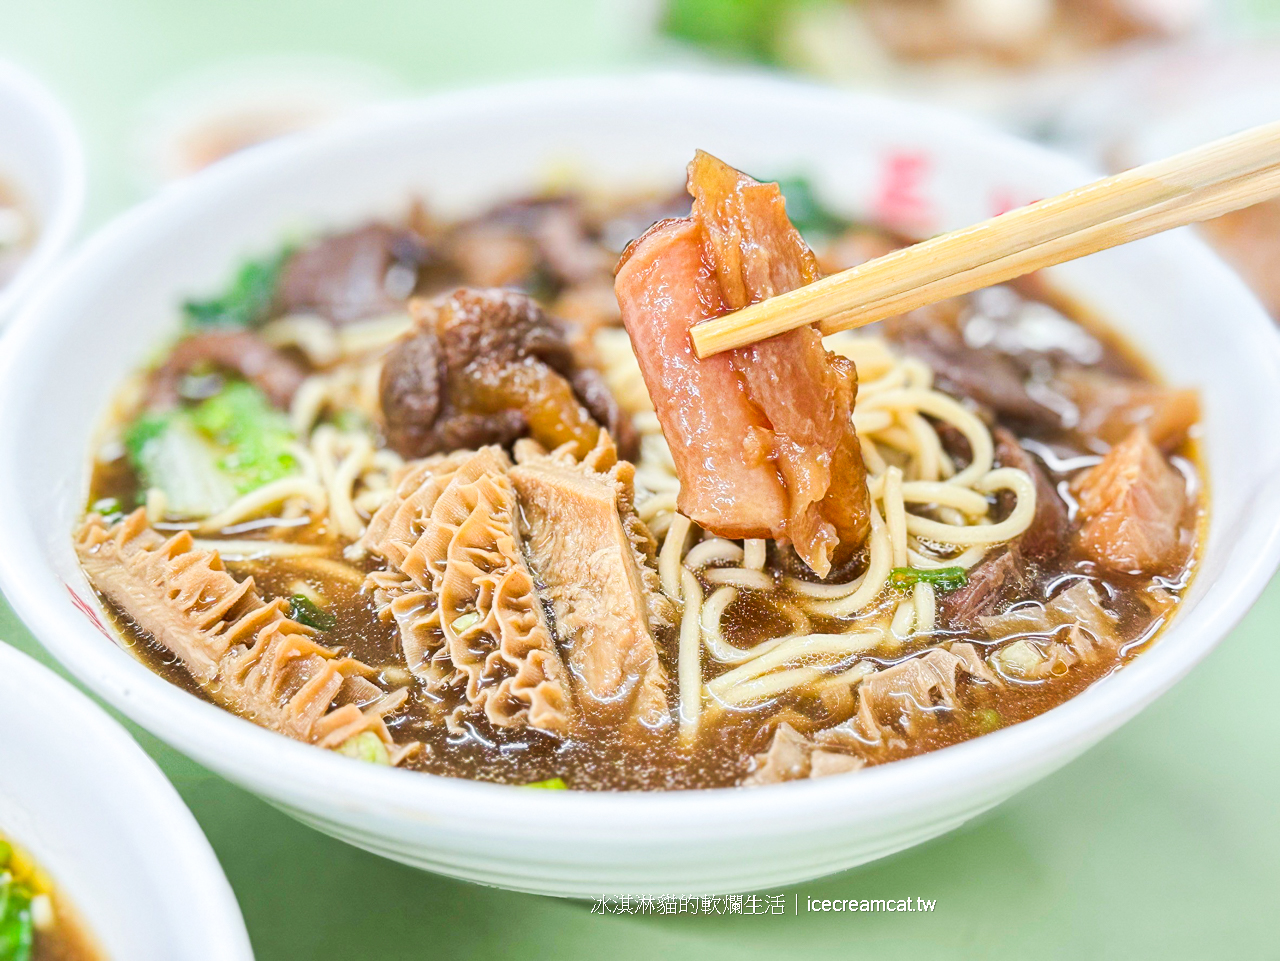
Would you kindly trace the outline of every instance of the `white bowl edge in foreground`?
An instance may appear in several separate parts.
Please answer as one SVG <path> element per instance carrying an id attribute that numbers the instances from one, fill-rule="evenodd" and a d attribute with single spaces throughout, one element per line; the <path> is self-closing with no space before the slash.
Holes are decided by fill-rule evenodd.
<path id="1" fill-rule="evenodd" d="M 94 939 L 112 961 L 252 961 L 252 952 L 236 900 L 213 852 L 192 815 L 156 765 L 114 720 L 66 681 L 17 650 L 0 643 L 0 728 L 7 732 L 0 745 L 0 833 L 28 852 L 51 877 Z"/>
<path id="2" fill-rule="evenodd" d="M 0 514 L 0 580 L 13 606 L 54 655 L 111 704 L 186 753 L 330 833 L 403 862 L 486 883 L 551 894 L 740 891 L 787 883 L 853 866 L 941 833 L 1063 765 L 1146 706 L 1203 658 L 1256 600 L 1280 558 L 1280 452 L 1258 447 L 1256 426 L 1280 419 L 1280 338 L 1252 296 L 1228 269 L 1186 233 L 1159 237 L 1060 268 L 1058 282 L 1140 344 L 1171 381 L 1200 386 L 1205 399 L 1205 457 L 1215 501 L 1201 570 L 1176 621 L 1149 652 L 1073 700 L 1031 721 L 943 751 L 847 776 L 761 789 L 619 794 L 540 792 L 366 767 L 262 731 L 171 686 L 103 637 L 73 600 L 94 598 L 76 564 L 69 534 L 85 502 L 90 437 L 111 392 L 175 325 L 179 298 L 218 287 L 241 257 L 268 249 L 301 226 L 337 226 L 401 207 L 415 190 L 446 216 L 528 188 L 569 158 L 595 183 L 674 184 L 697 146 L 758 174 L 808 172 L 822 195 L 854 214 L 913 217 L 930 230 L 960 226 L 991 214 L 992 207 L 1034 199 L 1090 180 L 1090 172 L 1055 154 L 926 107 L 757 77 L 650 76 L 545 82 L 451 94 L 389 108 L 365 119 L 251 151 L 172 189 L 107 227 L 84 247 L 17 319 L 0 372 L 0 500 L 13 508 Z"/>

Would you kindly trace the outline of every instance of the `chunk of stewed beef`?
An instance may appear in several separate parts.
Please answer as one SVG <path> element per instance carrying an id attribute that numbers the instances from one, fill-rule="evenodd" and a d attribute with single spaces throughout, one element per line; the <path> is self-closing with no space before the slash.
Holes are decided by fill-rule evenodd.
<path id="1" fill-rule="evenodd" d="M 1101 462 L 1082 475 L 1073 486 L 1079 503 L 1079 516 L 1084 520 L 1078 536 L 1083 551 L 1102 567 L 1120 574 L 1157 574 L 1171 570 L 1190 548 L 1191 531 L 1182 523 L 1189 498 L 1185 478 L 1166 460 L 1144 427 L 1136 427 L 1123 442 L 1110 449 Z"/>
<path id="2" fill-rule="evenodd" d="M 381 224 L 372 224 L 356 230 L 327 237 L 294 253 L 285 264 L 277 295 L 281 309 L 286 313 L 308 313 L 321 315 L 339 325 L 401 310 L 416 288 L 420 271 L 436 257 L 424 239 L 413 231 Z"/>
<path id="3" fill-rule="evenodd" d="M 1075 405 L 1078 415 L 1074 430 L 1085 438 L 1096 438 L 1109 445 L 1119 444 L 1139 425 L 1144 426 L 1152 442 L 1165 451 L 1176 449 L 1185 441 L 1191 427 L 1198 422 L 1200 414 L 1198 394 L 1193 389 L 1176 389 L 1093 370 L 1067 367 L 1058 374 L 1055 386 Z"/>
<path id="4" fill-rule="evenodd" d="M 1025 376 L 1011 359 L 996 351 L 969 346 L 955 324 L 956 302 L 949 301 L 913 312 L 885 323 L 885 334 L 904 352 L 921 360 L 931 368 L 940 387 L 950 393 L 973 400 L 999 417 L 1010 417 L 1025 422 L 1055 427 L 1060 423 L 1058 414 L 1032 397 L 1027 388 Z"/>
<path id="5" fill-rule="evenodd" d="M 969 572 L 967 585 L 942 597 L 940 605 L 943 625 L 953 630 L 970 630 L 980 618 L 995 614 L 1004 604 L 1006 597 L 1015 590 L 1025 587 L 1027 562 L 1015 545 L 995 549 Z"/>
<path id="6" fill-rule="evenodd" d="M 176 345 L 163 364 L 152 373 L 148 384 L 147 405 L 153 409 L 176 405 L 182 398 L 183 381 L 188 375 L 205 371 L 230 371 L 238 374 L 254 384 L 278 407 L 287 407 L 306 374 L 305 369 L 290 356 L 272 346 L 251 331 L 230 330 L 199 333 L 185 338 Z"/>
<path id="7" fill-rule="evenodd" d="M 1001 466 L 1022 470 L 1031 477 L 1036 489 L 1036 509 L 1030 525 L 1017 541 L 1018 551 L 1031 560 L 1044 560 L 1057 555 L 1066 545 L 1069 524 L 1067 507 L 1041 462 L 1027 451 L 1009 430 L 997 426 L 993 431 L 996 461 Z"/>
<path id="8" fill-rule="evenodd" d="M 589 369 L 578 365 L 565 333 L 530 297 L 515 291 L 462 288 L 440 299 L 413 302 L 414 328 L 388 354 L 381 377 L 380 398 L 389 442 L 402 456 L 417 457 L 448 450 L 492 444 L 508 445 L 521 436 L 531 436 L 550 450 L 571 442 L 581 457 L 595 446 L 601 426 L 611 429 L 625 457 L 634 458 L 638 441 L 629 420 Z"/>

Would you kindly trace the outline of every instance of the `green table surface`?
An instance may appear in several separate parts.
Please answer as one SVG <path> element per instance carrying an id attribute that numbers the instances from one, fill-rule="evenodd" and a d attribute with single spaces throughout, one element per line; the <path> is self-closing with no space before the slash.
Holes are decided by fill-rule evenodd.
<path id="1" fill-rule="evenodd" d="M 1279 580 L 1221 647 L 1178 688 L 1084 757 L 988 814 L 943 838 L 871 865 L 787 890 L 787 905 L 810 898 L 928 898 L 938 902 L 932 914 L 689 916 L 592 915 L 590 906 L 487 889 L 419 872 L 369 855 L 304 827 L 130 725 L 126 725 L 174 782 L 208 835 L 239 899 L 259 960 L 460 958 L 765 959 L 838 956 L 897 958 L 1229 959 L 1280 958 L 1280 821 L 1277 817 L 1280 663 L 1275 654 Z M 452 87 L 501 78 L 612 69 L 670 55 L 645 38 L 643 2 L 548 0 L 368 0 L 358 4 L 327 0 L 0 0 L 0 53 L 35 70 L 65 99 L 83 129 L 92 167 L 89 223 L 97 224 L 141 195 L 128 151 L 146 99 L 192 69 L 238 58 L 284 53 L 334 55 L 375 64 L 410 89 Z M 1 601 L 0 637 L 48 663 L 50 658 Z"/>

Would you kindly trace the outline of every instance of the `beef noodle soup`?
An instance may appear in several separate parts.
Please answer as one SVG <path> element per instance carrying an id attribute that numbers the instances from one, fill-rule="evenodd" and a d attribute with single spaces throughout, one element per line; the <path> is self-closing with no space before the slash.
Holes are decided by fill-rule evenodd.
<path id="1" fill-rule="evenodd" d="M 1193 570 L 1204 506 L 1193 446 L 1199 406 L 1194 392 L 1161 386 L 1136 354 L 1034 278 L 823 340 L 808 328 L 701 362 L 690 351 L 690 325 L 895 248 L 899 239 L 825 211 L 802 180 L 761 184 L 701 153 L 690 167 L 690 196 L 601 197 L 585 192 L 517 199 L 462 222 L 438 223 L 418 204 L 398 223 L 372 222 L 246 263 L 220 296 L 185 303 L 183 336 L 120 391 L 95 458 L 89 511 L 75 538 L 85 571 L 136 654 L 173 683 L 274 731 L 368 762 L 513 784 L 592 790 L 689 788 L 765 783 L 846 772 L 929 751 L 1023 721 L 1067 700 L 1141 651 L 1174 614 Z"/>
<path id="2" fill-rule="evenodd" d="M 69 907 L 44 874 L 28 856 L 0 836 L 0 959 L 7 961 L 97 961 L 102 957 L 78 923 Z"/>
<path id="3" fill-rule="evenodd" d="M 26 257 L 35 239 L 35 229 L 34 220 L 18 191 L 0 176 L 0 290 L 4 287 L 17 272 L 22 262 Z"/>

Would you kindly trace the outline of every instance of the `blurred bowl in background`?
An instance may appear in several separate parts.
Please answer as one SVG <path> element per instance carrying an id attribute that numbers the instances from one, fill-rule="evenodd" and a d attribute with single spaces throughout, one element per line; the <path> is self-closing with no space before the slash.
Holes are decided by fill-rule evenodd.
<path id="1" fill-rule="evenodd" d="M 16 306 L 72 242 L 83 210 L 86 182 L 83 152 L 74 125 L 62 106 L 34 79 L 14 65 L 0 61 L 0 193 L 0 330 L 15 311 Z"/>
<path id="2" fill-rule="evenodd" d="M 51 877 L 58 895 L 71 905 L 75 919 L 108 958 L 118 961 L 253 961 L 250 944 L 234 895 L 210 846 L 182 800 L 158 768 L 117 722 L 63 679 L 20 652 L 0 642 L 0 826 L 0 833 L 32 858 Z"/>
<path id="3" fill-rule="evenodd" d="M 143 108 L 134 137 L 134 155 L 143 186 L 151 190 L 192 174 L 235 153 L 285 135 L 327 124 L 402 92 L 391 76 L 371 65 L 339 58 L 275 56 L 226 62 L 189 73 L 153 97 Z"/>

